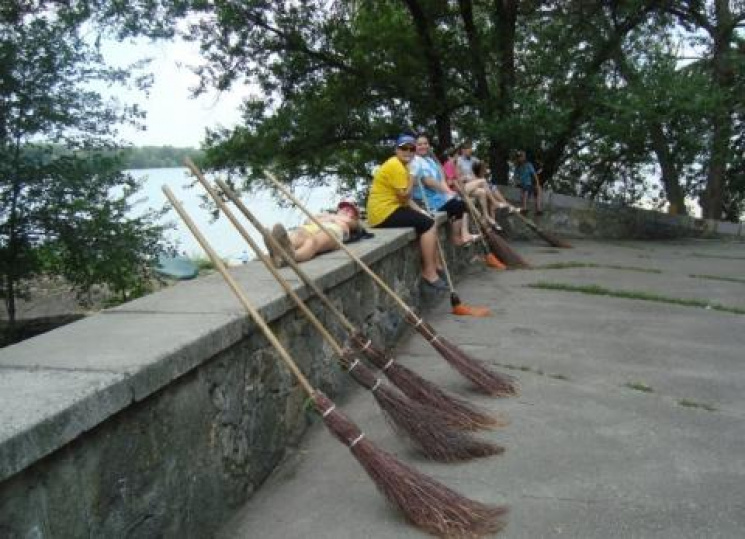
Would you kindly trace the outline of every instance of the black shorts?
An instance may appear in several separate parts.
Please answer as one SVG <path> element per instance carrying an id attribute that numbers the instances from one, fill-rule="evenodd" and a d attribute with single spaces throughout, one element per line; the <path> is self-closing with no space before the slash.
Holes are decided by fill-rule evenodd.
<path id="1" fill-rule="evenodd" d="M 375 227 L 378 228 L 402 228 L 413 227 L 416 231 L 419 236 L 429 230 L 434 224 L 434 220 L 430 217 L 420 212 L 409 207 L 399 207 L 382 222 Z"/>
<path id="2" fill-rule="evenodd" d="M 466 210 L 466 206 L 464 201 L 459 198 L 455 197 L 450 199 L 450 200 L 439 208 L 438 211 L 444 211 L 447 213 L 449 220 L 457 220 L 462 218 Z"/>
<path id="3" fill-rule="evenodd" d="M 529 196 L 535 196 L 536 194 L 535 186 L 532 184 L 530 185 L 521 185 L 520 187 L 523 193 L 525 193 Z"/>

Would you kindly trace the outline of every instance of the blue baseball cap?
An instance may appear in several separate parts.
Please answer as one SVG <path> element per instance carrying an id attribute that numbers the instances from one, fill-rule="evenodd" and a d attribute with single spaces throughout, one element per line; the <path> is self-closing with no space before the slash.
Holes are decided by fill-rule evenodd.
<path id="1" fill-rule="evenodd" d="M 406 134 L 400 134 L 396 141 L 396 147 L 400 147 L 409 144 L 414 145 L 416 144 L 416 140 L 413 136 Z"/>

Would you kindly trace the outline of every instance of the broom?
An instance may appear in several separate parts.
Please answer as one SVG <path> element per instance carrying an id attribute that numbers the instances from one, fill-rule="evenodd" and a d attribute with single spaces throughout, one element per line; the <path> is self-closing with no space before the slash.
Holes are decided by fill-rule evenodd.
<path id="1" fill-rule="evenodd" d="M 475 307 L 463 304 L 459 296 L 455 290 L 439 237 L 437 234 L 436 243 L 440 259 L 446 276 L 448 286 L 450 290 L 450 300 L 453 314 L 461 316 L 465 316 L 486 317 L 491 315 L 490 309 L 483 307 Z M 429 205 L 424 188 L 420 179 L 417 176 L 417 182 L 422 195 L 422 199 L 424 203 L 426 211 L 432 216 L 433 214 Z"/>
<path id="2" fill-rule="evenodd" d="M 449 426 L 463 430 L 472 430 L 494 428 L 507 425 L 507 421 L 480 409 L 464 400 L 450 394 L 406 367 L 400 364 L 373 345 L 372 341 L 363 334 L 361 330 L 353 325 L 320 288 L 301 268 L 292 256 L 288 255 L 272 235 L 268 232 L 227 183 L 218 178 L 217 182 L 222 191 L 261 234 L 267 243 L 271 244 L 273 251 L 278 252 L 299 277 L 314 293 L 345 328 L 350 339 L 373 365 L 380 369 L 392 383 L 411 399 L 437 409 Z"/>
<path id="3" fill-rule="evenodd" d="M 313 387 L 227 270 L 222 262 L 167 186 L 162 186 L 164 193 L 239 300 L 306 393 L 331 433 L 348 448 L 386 498 L 396 506 L 411 523 L 425 531 L 440 536 L 480 536 L 496 532 L 504 528 L 507 508 L 489 505 L 469 499 L 400 461 L 394 456 L 378 447 L 352 422 L 337 410 L 335 404 L 322 393 Z"/>
<path id="4" fill-rule="evenodd" d="M 464 376 L 469 379 L 479 391 L 492 396 L 509 396 L 516 395 L 518 390 L 516 381 L 513 377 L 489 370 L 486 366 L 469 356 L 442 336 L 437 335 L 433 328 L 427 324 L 373 271 L 356 255 L 340 241 L 330 234 L 323 224 L 310 213 L 299 200 L 272 175 L 266 171 L 267 178 L 288 198 L 297 206 L 322 230 L 335 240 L 339 248 L 345 251 L 373 280 L 386 293 L 395 301 L 405 314 L 404 318 L 409 323 L 433 346 L 448 363 Z"/>
<path id="5" fill-rule="evenodd" d="M 537 235 L 544 240 L 551 246 L 562 248 L 572 248 L 572 245 L 566 241 L 547 231 L 541 228 L 533 221 L 527 218 L 519 213 L 515 213 L 515 215 L 529 228 Z"/>
<path id="6" fill-rule="evenodd" d="M 466 193 L 461 180 L 458 180 L 457 185 L 470 214 L 480 230 L 482 236 L 488 244 L 490 251 L 510 269 L 519 268 L 527 268 L 531 266 L 500 236 L 488 224 L 484 218 L 474 205 L 470 198 Z"/>
<path id="7" fill-rule="evenodd" d="M 378 379 L 372 371 L 353 357 L 353 351 L 349 349 L 344 350 L 272 264 L 243 226 L 236 218 L 212 186 L 206 180 L 194 163 L 187 159 L 185 162 L 202 185 L 270 272 L 332 349 L 342 365 L 356 382 L 372 393 L 389 423 L 399 435 L 406 436 L 418 451 L 428 458 L 439 461 L 460 461 L 503 453 L 504 448 L 495 444 L 478 440 L 453 430 L 441 417 L 437 410 L 408 398 Z"/>

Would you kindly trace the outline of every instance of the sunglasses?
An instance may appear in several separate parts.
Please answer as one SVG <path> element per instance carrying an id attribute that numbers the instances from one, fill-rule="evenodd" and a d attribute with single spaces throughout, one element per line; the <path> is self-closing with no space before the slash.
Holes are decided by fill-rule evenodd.
<path id="1" fill-rule="evenodd" d="M 404 151 L 415 151 L 415 146 L 409 145 L 405 145 L 407 146 L 401 146 L 397 148 L 401 150 Z"/>

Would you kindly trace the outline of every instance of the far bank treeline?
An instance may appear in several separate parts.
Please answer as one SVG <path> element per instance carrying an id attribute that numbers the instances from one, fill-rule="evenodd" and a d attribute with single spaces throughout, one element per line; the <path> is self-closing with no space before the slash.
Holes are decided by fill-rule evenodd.
<path id="1" fill-rule="evenodd" d="M 184 158 L 189 157 L 193 160 L 197 161 L 201 160 L 203 156 L 202 152 L 193 148 L 180 148 L 169 146 L 143 146 L 139 147 L 130 147 L 119 150 L 120 156 L 122 160 L 124 168 L 132 170 L 137 169 L 164 168 L 183 167 Z"/>

